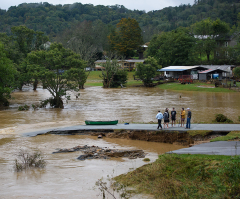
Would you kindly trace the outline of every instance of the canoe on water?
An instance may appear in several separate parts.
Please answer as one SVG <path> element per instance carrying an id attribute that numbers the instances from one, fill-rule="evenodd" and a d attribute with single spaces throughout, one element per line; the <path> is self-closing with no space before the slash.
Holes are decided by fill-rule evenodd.
<path id="1" fill-rule="evenodd" d="M 110 121 L 93 121 L 87 120 L 85 121 L 86 125 L 116 125 L 118 122 L 118 120 Z"/>

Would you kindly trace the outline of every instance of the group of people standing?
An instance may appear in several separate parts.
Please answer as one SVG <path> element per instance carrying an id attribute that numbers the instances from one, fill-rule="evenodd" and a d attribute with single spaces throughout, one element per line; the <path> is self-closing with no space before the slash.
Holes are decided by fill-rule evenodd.
<path id="1" fill-rule="evenodd" d="M 166 108 L 164 113 L 163 115 L 159 109 L 157 116 L 156 114 L 156 119 L 158 119 L 158 125 L 157 129 L 161 128 L 162 130 L 162 127 L 161 122 L 163 118 L 164 122 L 164 128 L 169 128 L 169 126 L 168 126 L 170 121 L 169 118 L 170 116 L 172 123 L 172 127 L 176 125 L 177 113 L 174 107 L 173 107 L 171 112 L 169 115 L 169 110 L 170 109 Z M 179 124 L 181 124 L 181 126 L 179 127 L 184 127 L 186 115 L 184 108 L 182 108 L 180 116 L 180 119 Z M 188 113 L 187 114 L 187 118 L 186 129 L 190 129 L 191 118 L 192 114 L 190 110 L 190 108 L 187 108 Z"/>

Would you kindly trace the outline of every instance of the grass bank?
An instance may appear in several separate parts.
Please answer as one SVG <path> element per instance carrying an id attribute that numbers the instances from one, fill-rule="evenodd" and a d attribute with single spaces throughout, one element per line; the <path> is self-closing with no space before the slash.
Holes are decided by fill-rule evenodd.
<path id="1" fill-rule="evenodd" d="M 229 133 L 225 136 L 218 137 L 211 140 L 211 142 L 222 141 L 226 141 L 239 140 L 240 138 L 240 131 L 233 131 Z"/>
<path id="2" fill-rule="evenodd" d="M 191 136 L 194 136 L 199 135 L 204 137 L 205 136 L 211 133 L 213 131 L 209 130 L 190 130 L 186 132 Z"/>
<path id="3" fill-rule="evenodd" d="M 137 193 L 150 194 L 157 198 L 231 198 L 240 198 L 240 186 L 239 182 L 240 176 L 240 159 L 239 157 L 208 155 L 187 155 L 165 154 L 160 156 L 155 162 L 141 167 L 131 172 L 116 177 L 115 180 L 129 187 L 134 187 Z"/>
<path id="4" fill-rule="evenodd" d="M 182 84 L 175 82 L 171 83 L 166 83 L 158 85 L 157 87 L 161 89 L 171 90 L 180 91 L 193 91 L 212 92 L 235 92 L 237 91 L 227 89 L 225 88 L 215 88 L 213 84 L 202 83 L 188 84 Z M 103 86 L 101 77 L 99 76 L 103 73 L 100 71 L 91 71 L 87 79 L 87 81 L 85 84 L 85 86 Z M 142 81 L 138 80 L 134 80 L 133 74 L 134 76 L 135 72 L 128 72 L 128 80 L 126 86 L 127 87 L 132 87 L 141 86 L 143 85 Z"/>
<path id="5" fill-rule="evenodd" d="M 100 75 L 103 73 L 100 71 L 91 71 L 87 79 L 87 83 L 86 81 L 85 86 L 103 86 L 102 82 L 102 78 L 101 80 Z M 133 74 L 134 76 L 135 72 L 128 72 L 128 80 L 126 86 L 129 87 L 140 86 L 142 85 L 142 81 L 140 81 L 134 80 Z"/>
<path id="6" fill-rule="evenodd" d="M 89 75 L 85 84 L 85 86 L 103 86 L 102 81 L 102 79 L 98 76 L 101 75 L 101 71 L 91 71 L 89 74 Z"/>
<path id="7" fill-rule="evenodd" d="M 214 85 L 210 84 L 202 83 L 186 84 L 182 84 L 175 82 L 174 83 L 170 83 L 162 84 L 157 86 L 158 88 L 163 89 L 179 91 L 191 91 L 214 92 L 235 92 L 237 91 L 227 89 L 225 88 L 218 88 L 220 87 L 215 88 Z"/>

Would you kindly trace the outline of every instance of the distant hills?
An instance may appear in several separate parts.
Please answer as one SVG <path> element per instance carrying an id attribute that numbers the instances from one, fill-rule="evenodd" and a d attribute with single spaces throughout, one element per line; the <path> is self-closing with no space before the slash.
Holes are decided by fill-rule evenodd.
<path id="1" fill-rule="evenodd" d="M 102 22 L 110 27 L 114 27 L 118 23 L 121 18 L 135 18 L 138 22 L 143 32 L 143 37 L 145 42 L 149 41 L 153 35 L 163 31 L 169 31 L 181 26 L 183 27 L 187 27 L 196 22 L 209 17 L 214 20 L 218 18 L 230 24 L 230 26 L 237 25 L 237 16 L 240 11 L 240 0 L 195 0 L 193 5 L 181 5 L 174 7 L 168 7 L 161 10 L 146 12 L 139 10 L 130 10 L 121 5 L 109 6 L 85 4 L 77 3 L 65 5 L 52 5 L 48 3 L 24 3 L 17 6 L 13 6 L 6 10 L 0 10 L 0 32 L 6 32 L 10 35 L 10 30 L 12 26 L 25 25 L 29 28 L 36 30 L 45 32 L 52 40 L 60 33 L 66 29 L 71 29 L 76 24 L 83 21 Z"/>

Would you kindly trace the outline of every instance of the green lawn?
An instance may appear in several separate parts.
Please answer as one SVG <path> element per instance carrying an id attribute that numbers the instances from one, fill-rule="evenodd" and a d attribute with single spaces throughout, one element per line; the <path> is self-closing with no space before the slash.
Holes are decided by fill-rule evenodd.
<path id="1" fill-rule="evenodd" d="M 103 73 L 100 71 L 91 71 L 87 79 L 87 83 L 86 81 L 85 86 L 103 86 L 102 82 L 102 78 L 101 80 L 100 75 Z M 143 85 L 142 82 L 143 81 L 138 81 L 134 80 L 133 74 L 134 76 L 135 72 L 128 72 L 128 78 L 127 85 L 125 86 L 129 87 L 134 86 L 138 86 Z"/>
<path id="2" fill-rule="evenodd" d="M 168 83 L 159 85 L 156 87 L 163 89 L 180 91 L 195 91 L 212 92 L 235 92 L 235 91 L 224 88 L 214 88 L 216 87 L 212 84 L 202 83 L 186 84 L 182 84 L 175 82 L 173 83 Z"/>
<path id="3" fill-rule="evenodd" d="M 212 132 L 211 130 L 190 130 L 186 132 L 191 136 L 195 136 L 198 135 L 205 136 Z"/>
<path id="4" fill-rule="evenodd" d="M 239 156 L 231 157 L 232 156 L 210 155 L 193 155 L 189 154 L 185 155 L 169 154 L 159 155 L 157 160 L 151 164 L 145 165 L 137 169 L 126 174 L 123 174 L 114 178 L 119 183 L 126 186 L 137 193 L 144 194 L 149 194 L 154 196 L 154 198 L 164 199 L 177 198 L 197 198 L 201 199 L 218 198 L 240 198 L 240 186 L 239 182 L 240 176 L 240 160 Z"/>
<path id="5" fill-rule="evenodd" d="M 102 81 L 102 79 L 98 76 L 102 74 L 102 72 L 100 71 L 91 71 L 89 74 L 89 75 L 85 84 L 85 86 L 103 86 Z"/>
<path id="6" fill-rule="evenodd" d="M 238 139 L 240 139 L 240 131 L 233 131 L 229 133 L 225 136 L 222 136 L 212 139 L 211 142 L 220 141 L 228 141 Z"/>

